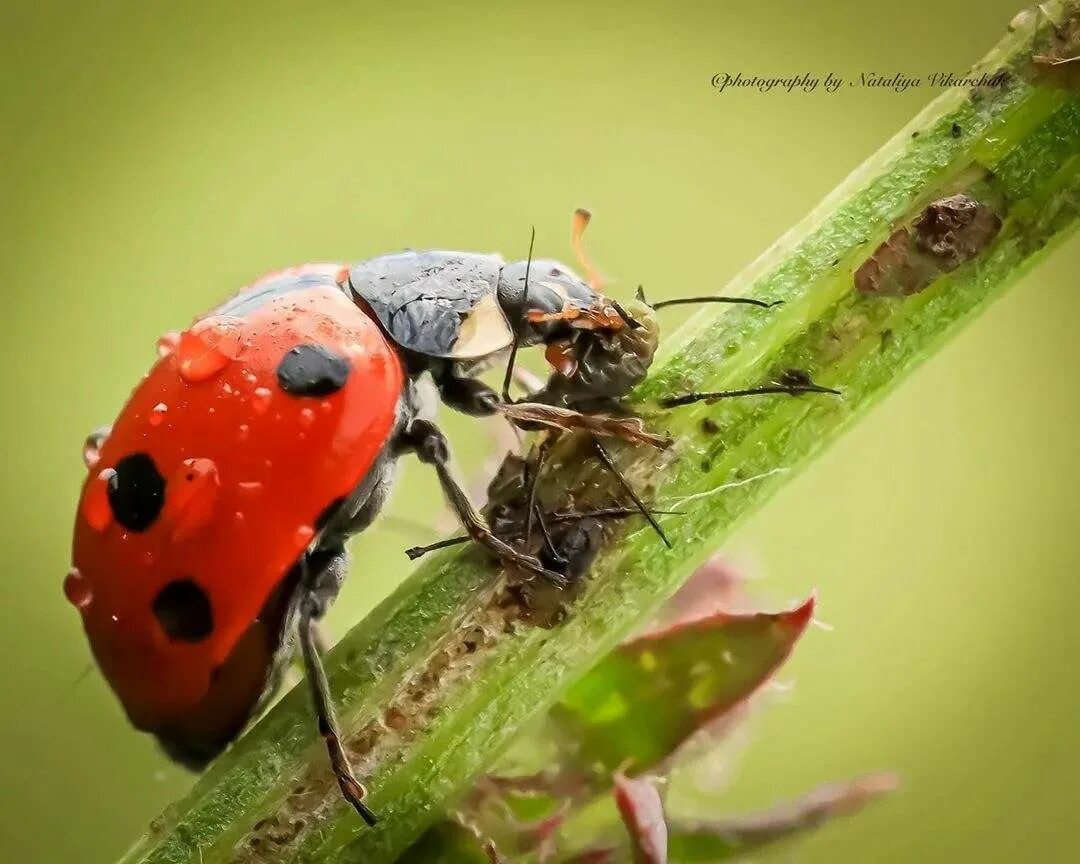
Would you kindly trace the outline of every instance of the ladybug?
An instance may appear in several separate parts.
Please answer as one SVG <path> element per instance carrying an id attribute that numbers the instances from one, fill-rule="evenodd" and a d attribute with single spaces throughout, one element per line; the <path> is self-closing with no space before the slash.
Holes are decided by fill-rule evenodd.
<path id="1" fill-rule="evenodd" d="M 76 514 L 71 570 L 63 584 L 67 598 L 78 609 L 94 657 L 134 726 L 154 735 L 172 759 L 198 770 L 232 742 L 275 690 L 296 632 L 321 729 L 341 791 L 367 822 L 375 824 L 341 746 L 313 629 L 335 597 L 347 570 L 345 539 L 369 525 L 388 496 L 398 456 L 410 451 L 435 468 L 444 492 L 471 536 L 507 564 L 558 579 L 536 559 L 516 551 L 490 531 L 450 472 L 448 442 L 434 422 L 435 394 L 452 407 L 476 416 L 495 413 L 501 397 L 470 375 L 510 349 L 543 342 L 565 374 L 574 374 L 573 346 L 584 336 L 626 329 L 629 319 L 564 264 L 542 260 L 505 263 L 499 256 L 445 251 L 406 251 L 352 264 L 309 264 L 268 274 L 182 332 L 161 338 L 156 363 L 131 395 L 114 424 L 90 435 L 83 452 L 89 469 Z M 604 386 L 628 390 L 644 370 Z"/>
<path id="2" fill-rule="evenodd" d="M 91 433 L 83 450 L 88 469 L 75 519 L 71 569 L 64 582 L 65 594 L 80 614 L 94 658 L 136 728 L 153 734 L 171 759 L 199 770 L 231 743 L 274 693 L 297 637 L 320 731 L 343 796 L 370 825 L 376 822 L 342 747 L 314 630 L 336 596 L 348 569 L 345 541 L 371 524 L 390 492 L 398 456 L 412 452 L 432 467 L 468 534 L 504 563 L 561 583 L 566 577 L 494 535 L 451 473 L 448 441 L 433 420 L 438 401 L 475 416 L 492 415 L 508 406 L 509 369 L 501 395 L 472 376 L 499 357 L 541 343 L 554 370 L 544 412 L 515 415 L 557 424 L 587 400 L 617 400 L 644 377 L 656 346 L 655 334 L 603 295 L 579 245 L 589 215 L 577 212 L 574 239 L 589 280 L 552 260 L 506 262 L 496 255 L 446 251 L 400 252 L 356 263 L 309 264 L 267 274 L 185 330 L 159 339 L 157 361 L 129 398 L 114 424 Z M 727 396 L 697 393 L 677 404 Z M 817 385 L 788 385 L 782 392 L 802 392 Z M 737 393 L 780 392 L 774 387 Z"/>

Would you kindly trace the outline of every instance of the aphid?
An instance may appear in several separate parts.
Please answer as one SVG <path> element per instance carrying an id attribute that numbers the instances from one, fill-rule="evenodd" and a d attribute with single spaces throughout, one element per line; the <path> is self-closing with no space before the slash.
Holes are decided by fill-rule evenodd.
<path id="1" fill-rule="evenodd" d="M 179 333 L 158 340 L 158 359 L 110 427 L 92 434 L 83 450 L 88 467 L 74 528 L 73 568 L 65 583 L 67 596 L 78 610 L 97 662 L 135 727 L 155 735 L 172 759 L 201 768 L 235 739 L 276 688 L 296 628 L 321 733 L 343 795 L 367 822 L 375 823 L 341 745 L 313 628 L 336 596 L 347 571 L 345 540 L 371 523 L 390 492 L 397 457 L 410 451 L 432 467 L 469 536 L 509 566 L 559 582 L 567 577 L 553 567 L 577 565 L 555 547 L 566 514 L 546 518 L 547 551 L 537 558 L 492 532 L 452 475 L 447 440 L 434 421 L 435 397 L 467 415 L 505 413 L 521 425 L 571 426 L 648 443 L 648 436 L 632 418 L 584 417 L 574 409 L 586 398 L 618 399 L 644 376 L 655 347 L 655 335 L 597 289 L 556 260 L 533 260 L 507 263 L 495 255 L 442 251 L 397 253 L 349 264 L 309 264 L 268 274 Z M 501 355 L 543 344 L 563 389 L 549 387 L 547 405 L 511 404 L 506 384 L 502 396 L 471 376 Z M 588 215 L 577 214 L 576 245 Z"/>

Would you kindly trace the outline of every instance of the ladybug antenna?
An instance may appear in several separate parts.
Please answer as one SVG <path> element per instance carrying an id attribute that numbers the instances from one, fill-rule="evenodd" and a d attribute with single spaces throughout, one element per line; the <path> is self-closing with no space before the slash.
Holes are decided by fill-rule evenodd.
<path id="1" fill-rule="evenodd" d="M 516 355 L 518 348 L 517 328 L 514 328 L 514 336 L 509 355 L 501 392 L 502 401 L 508 404 L 512 402 L 510 395 L 510 385 L 512 380 Z M 532 226 L 524 280 L 522 299 L 521 303 L 522 315 L 526 314 L 528 307 L 529 278 L 536 234 L 535 226 Z"/>
<path id="2" fill-rule="evenodd" d="M 639 285 L 636 294 L 638 300 L 648 304 L 655 310 L 671 306 L 704 303 L 718 303 L 746 305 L 767 309 L 782 305 L 784 301 L 780 300 L 774 301 L 765 301 L 752 298 L 717 295 L 712 295 L 678 298 L 651 303 L 646 299 L 643 287 Z"/>
<path id="3" fill-rule="evenodd" d="M 572 219 L 571 242 L 576 259 L 586 274 L 586 282 L 594 291 L 598 291 L 606 281 L 591 263 L 584 249 L 583 235 L 591 220 L 592 213 L 584 208 L 576 208 Z"/>

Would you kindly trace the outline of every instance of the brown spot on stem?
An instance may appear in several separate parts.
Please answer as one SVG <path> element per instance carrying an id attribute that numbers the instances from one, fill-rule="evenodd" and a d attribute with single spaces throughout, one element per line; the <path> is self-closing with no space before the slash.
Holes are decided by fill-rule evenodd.
<path id="1" fill-rule="evenodd" d="M 924 290 L 939 276 L 951 271 L 973 258 L 990 244 L 1001 228 L 1001 218 L 992 208 L 965 194 L 957 194 L 931 202 L 916 218 L 911 226 L 898 228 L 856 271 L 854 279 L 856 288 L 866 296 L 908 296 Z"/>

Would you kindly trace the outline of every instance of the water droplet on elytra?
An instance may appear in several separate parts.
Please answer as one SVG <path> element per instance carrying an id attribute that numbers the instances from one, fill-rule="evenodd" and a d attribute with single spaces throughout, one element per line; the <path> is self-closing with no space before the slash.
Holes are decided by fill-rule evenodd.
<path id="1" fill-rule="evenodd" d="M 272 391 L 265 387 L 259 387 L 254 390 L 252 395 L 251 404 L 252 409 L 255 413 L 260 415 L 265 413 L 269 408 L 272 397 Z"/>
<path id="2" fill-rule="evenodd" d="M 148 420 L 149 424 L 155 427 L 160 426 L 163 421 L 168 410 L 168 406 L 164 402 L 159 402 L 154 406 L 149 415 Z"/>
<path id="3" fill-rule="evenodd" d="M 297 529 L 295 537 L 298 544 L 306 546 L 310 542 L 314 535 L 314 530 L 311 526 L 303 525 Z"/>
<path id="4" fill-rule="evenodd" d="M 250 428 L 248 424 L 240 424 L 238 428 L 238 441 L 243 442 L 247 441 L 250 433 Z"/>
<path id="5" fill-rule="evenodd" d="M 183 461 L 168 481 L 169 494 L 163 513 L 166 523 L 172 526 L 172 542 L 182 542 L 206 526 L 211 520 L 218 497 L 220 486 L 218 470 L 214 462 L 207 458 L 190 458 Z"/>
<path id="6" fill-rule="evenodd" d="M 156 344 L 157 355 L 162 358 L 169 356 L 174 352 L 179 344 L 181 337 L 179 332 L 173 331 L 168 331 L 159 338 Z"/>
<path id="7" fill-rule="evenodd" d="M 108 497 L 108 483 L 116 473 L 114 469 L 105 468 L 89 484 L 84 497 L 82 508 L 83 516 L 92 529 L 98 532 L 104 532 L 113 521 L 113 513 Z"/>
<path id="8" fill-rule="evenodd" d="M 181 336 L 176 352 L 179 372 L 182 378 L 189 383 L 200 383 L 211 379 L 220 373 L 236 356 L 239 350 L 240 320 L 223 317 L 212 317 L 198 322 Z"/>
<path id="9" fill-rule="evenodd" d="M 91 433 L 84 442 L 82 454 L 84 464 L 88 469 L 92 469 L 100 460 L 100 450 L 107 438 L 108 430 L 102 430 Z"/>
<path id="10" fill-rule="evenodd" d="M 93 599 L 93 593 L 89 581 L 78 569 L 73 567 L 69 571 L 64 579 L 63 588 L 66 597 L 70 603 L 79 609 L 85 609 L 90 605 Z"/>
<path id="11" fill-rule="evenodd" d="M 262 491 L 263 485 L 260 481 L 240 481 L 237 485 L 239 491 L 247 495 L 256 495 Z"/>
<path id="12" fill-rule="evenodd" d="M 301 429 L 307 429 L 311 427 L 315 419 L 315 412 L 310 408 L 304 408 L 299 413 L 298 418 Z"/>

